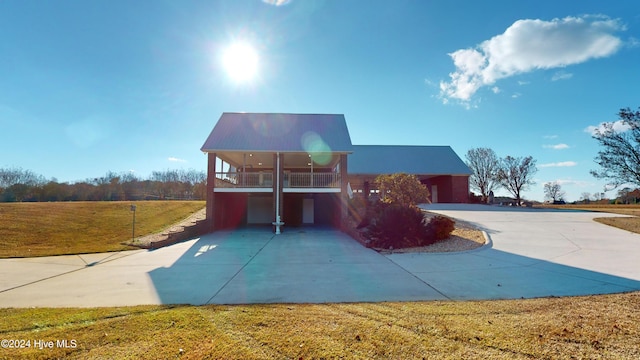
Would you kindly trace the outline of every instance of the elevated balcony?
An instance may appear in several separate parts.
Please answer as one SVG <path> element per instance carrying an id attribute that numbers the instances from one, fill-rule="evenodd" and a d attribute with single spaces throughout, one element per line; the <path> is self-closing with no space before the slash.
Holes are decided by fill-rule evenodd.
<path id="1" fill-rule="evenodd" d="M 219 192 L 272 192 L 274 181 L 273 173 L 270 171 L 262 172 L 216 172 L 214 191 Z M 315 173 L 301 172 L 290 172 L 285 169 L 283 181 L 283 192 L 340 192 L 341 178 L 339 173 L 331 172 L 319 172 Z"/>

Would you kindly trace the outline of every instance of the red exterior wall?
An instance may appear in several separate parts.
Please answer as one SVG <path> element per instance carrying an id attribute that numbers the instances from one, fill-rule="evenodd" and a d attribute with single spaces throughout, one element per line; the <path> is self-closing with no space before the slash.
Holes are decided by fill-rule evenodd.
<path id="1" fill-rule="evenodd" d="M 208 156 L 207 174 L 206 195 L 206 216 L 207 230 L 211 232 L 215 230 L 214 209 L 214 205 L 215 195 L 214 191 L 216 166 L 216 153 L 209 153 Z"/>
<path id="2" fill-rule="evenodd" d="M 452 201 L 450 202 L 457 203 L 469 203 L 469 176 L 451 176 L 452 190 Z"/>
<path id="3" fill-rule="evenodd" d="M 468 176 L 458 176 L 444 175 L 431 178 L 424 181 L 423 182 L 427 188 L 431 191 L 433 185 L 437 186 L 437 203 L 467 203 L 469 194 Z"/>
<path id="4" fill-rule="evenodd" d="M 247 211 L 248 193 L 214 193 L 215 200 L 214 205 L 214 218 L 215 230 L 222 229 L 236 228 L 247 224 Z"/>

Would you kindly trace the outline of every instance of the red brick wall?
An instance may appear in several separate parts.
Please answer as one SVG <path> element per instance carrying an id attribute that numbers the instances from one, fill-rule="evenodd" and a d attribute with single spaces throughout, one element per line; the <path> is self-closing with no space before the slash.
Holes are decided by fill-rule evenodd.
<path id="1" fill-rule="evenodd" d="M 247 221 L 247 209 L 248 193 L 218 193 L 215 193 L 214 210 L 214 219 L 215 229 L 224 229 L 235 228 L 246 225 Z"/>
<path id="2" fill-rule="evenodd" d="M 451 187 L 452 191 L 451 195 L 452 197 L 451 202 L 456 203 L 469 203 L 469 185 L 468 176 L 451 176 Z"/>
<path id="3" fill-rule="evenodd" d="M 438 193 L 437 200 L 438 203 L 467 203 L 469 193 L 468 176 L 446 176 L 439 176 L 431 178 L 424 182 L 428 189 L 431 191 L 433 185 L 436 185 Z"/>

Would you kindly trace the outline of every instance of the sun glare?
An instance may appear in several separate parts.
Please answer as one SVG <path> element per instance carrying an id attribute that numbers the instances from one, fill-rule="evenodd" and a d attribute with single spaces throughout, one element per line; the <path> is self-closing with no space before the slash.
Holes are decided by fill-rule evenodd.
<path id="1" fill-rule="evenodd" d="M 223 54 L 223 65 L 229 77 L 236 82 L 247 82 L 254 78 L 258 69 L 258 55 L 255 49 L 250 45 L 246 43 L 235 43 L 228 47 Z"/>

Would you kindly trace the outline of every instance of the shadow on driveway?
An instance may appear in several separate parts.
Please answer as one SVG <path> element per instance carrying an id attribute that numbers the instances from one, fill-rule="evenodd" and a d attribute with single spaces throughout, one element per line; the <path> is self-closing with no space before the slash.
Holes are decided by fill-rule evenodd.
<path id="1" fill-rule="evenodd" d="M 297 303 L 402 301 L 461 299 L 498 299 L 614 293 L 640 290 L 640 281 L 514 254 L 490 248 L 467 253 L 427 254 L 393 254 L 385 256 L 363 246 L 343 233 L 330 229 L 292 229 L 280 235 L 274 235 L 264 229 L 240 229 L 235 231 L 217 232 L 203 236 L 169 267 L 157 268 L 148 273 L 161 302 L 166 304 L 183 303 L 196 304 Z"/>

